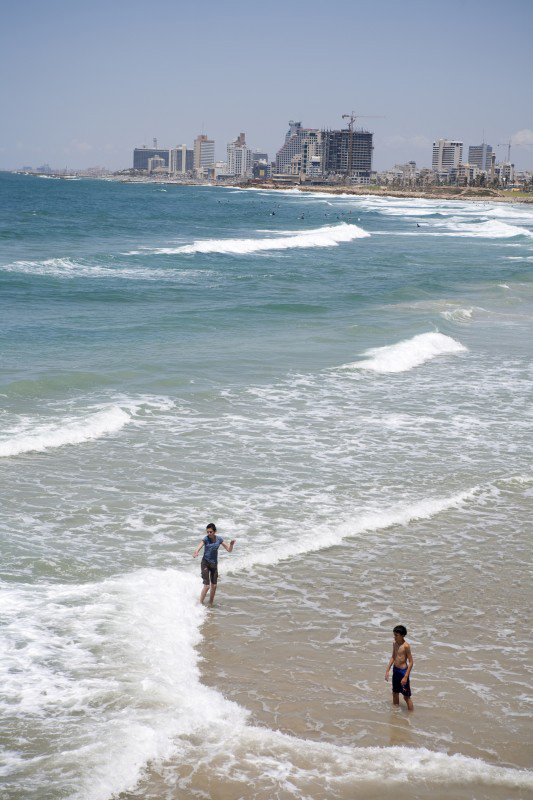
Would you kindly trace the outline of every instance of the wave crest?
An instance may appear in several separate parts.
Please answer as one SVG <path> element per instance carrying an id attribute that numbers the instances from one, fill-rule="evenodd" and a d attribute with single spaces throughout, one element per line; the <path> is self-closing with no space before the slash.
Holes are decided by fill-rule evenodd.
<path id="1" fill-rule="evenodd" d="M 356 225 L 344 223 L 333 226 L 326 226 L 301 232 L 294 232 L 289 235 L 266 238 L 256 238 L 198 240 L 191 244 L 172 248 L 159 248 L 152 251 L 158 254 L 235 254 L 240 255 L 266 251 L 300 248 L 331 247 L 360 238 L 370 237 L 369 233 Z"/>
<path id="2" fill-rule="evenodd" d="M 459 342 L 448 336 L 437 332 L 430 332 L 414 336 L 412 339 L 401 341 L 393 345 L 369 349 L 363 355 L 370 357 L 364 360 L 350 363 L 342 366 L 343 369 L 363 369 L 381 373 L 397 373 L 410 370 L 442 354 L 453 354 L 467 351 L 466 347 Z"/>
<path id="3" fill-rule="evenodd" d="M 131 416 L 119 406 L 113 406 L 88 415 L 80 419 L 65 419 L 57 423 L 31 423 L 27 421 L 20 426 L 12 437 L 0 440 L 0 457 L 8 457 L 30 452 L 41 452 L 66 445 L 78 444 L 99 438 L 105 435 L 117 432 L 131 420 Z"/>
<path id="4" fill-rule="evenodd" d="M 438 224 L 438 227 L 443 227 L 451 231 L 453 235 L 469 237 L 496 238 L 512 238 L 518 236 L 532 237 L 533 233 L 524 227 L 507 223 L 499 220 L 491 220 L 475 223 L 460 221 L 453 219 Z"/>
<path id="5" fill-rule="evenodd" d="M 356 521 L 347 522 L 335 528 L 326 526 L 316 529 L 309 535 L 303 535 L 294 540 L 282 540 L 268 548 L 247 556 L 234 556 L 226 569 L 227 573 L 233 574 L 244 569 L 248 570 L 258 566 L 272 566 L 284 560 L 300 555 L 304 555 L 339 545 L 346 539 L 366 532 L 384 530 L 392 526 L 403 525 L 422 519 L 429 519 L 445 511 L 460 508 L 468 501 L 473 499 L 478 491 L 478 487 L 448 497 L 422 500 L 417 502 L 400 505 L 379 511 L 369 511 L 360 515 Z"/>

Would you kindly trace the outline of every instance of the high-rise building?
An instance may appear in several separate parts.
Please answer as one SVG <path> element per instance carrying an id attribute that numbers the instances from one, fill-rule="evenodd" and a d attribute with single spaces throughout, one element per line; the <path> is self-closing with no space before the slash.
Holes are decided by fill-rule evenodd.
<path id="1" fill-rule="evenodd" d="M 133 169 L 144 171 L 148 170 L 148 161 L 150 158 L 159 157 L 163 159 L 167 168 L 169 165 L 169 149 L 149 148 L 143 147 L 141 148 L 135 148 L 133 154 Z"/>
<path id="2" fill-rule="evenodd" d="M 197 172 L 206 173 L 215 164 L 215 144 L 214 140 L 209 140 L 207 135 L 201 134 L 195 139 L 194 146 L 194 170 Z"/>
<path id="3" fill-rule="evenodd" d="M 257 162 L 262 161 L 268 162 L 268 153 L 262 151 L 254 150 L 252 155 L 252 159 L 254 164 Z"/>
<path id="4" fill-rule="evenodd" d="M 324 175 L 339 174 L 348 176 L 353 179 L 360 179 L 362 183 L 369 180 L 372 167 L 373 133 L 362 130 L 352 130 L 351 132 L 349 128 L 340 130 L 322 130 L 322 171 Z"/>
<path id="5" fill-rule="evenodd" d="M 169 171 L 173 174 L 185 174 L 194 170 L 194 154 L 193 150 L 188 150 L 186 144 L 176 145 L 176 147 L 170 151 L 170 167 Z"/>
<path id="6" fill-rule="evenodd" d="M 303 143 L 308 137 L 310 133 L 319 134 L 318 129 L 303 129 L 300 122 L 289 121 L 289 130 L 285 137 L 285 142 L 276 154 L 276 164 L 275 169 L 278 174 L 294 172 L 293 160 L 296 156 L 297 161 L 301 155 L 303 148 Z"/>
<path id="7" fill-rule="evenodd" d="M 227 148 L 227 163 L 226 174 L 231 176 L 248 177 L 252 176 L 252 152 L 246 145 L 244 133 L 241 133 L 235 141 L 228 143 Z"/>
<path id="8" fill-rule="evenodd" d="M 485 143 L 481 144 L 482 145 L 469 146 L 468 155 L 468 163 L 477 165 L 475 166 L 484 171 L 489 171 L 491 166 L 492 146 Z"/>
<path id="9" fill-rule="evenodd" d="M 317 177 L 321 174 L 322 168 L 322 156 L 323 134 L 319 131 L 311 130 L 303 141 L 298 173 L 302 176 L 313 177 Z"/>
<path id="10" fill-rule="evenodd" d="M 462 161 L 463 142 L 444 139 L 440 139 L 433 142 L 432 167 L 433 171 L 440 172 L 448 172 L 451 168 L 456 169 Z"/>

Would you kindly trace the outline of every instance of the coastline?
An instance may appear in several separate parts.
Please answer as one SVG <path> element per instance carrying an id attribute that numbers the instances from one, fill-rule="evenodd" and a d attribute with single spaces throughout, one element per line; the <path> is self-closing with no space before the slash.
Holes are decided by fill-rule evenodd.
<path id="1" fill-rule="evenodd" d="M 70 175 L 43 175 L 39 177 L 66 180 L 80 180 L 84 179 L 105 181 L 109 182 L 180 186 L 196 186 L 239 189 L 243 190 L 296 191 L 311 193 L 321 193 L 342 196 L 373 196 L 385 198 L 450 200 L 462 201 L 533 204 L 533 192 L 515 191 L 489 188 L 444 186 L 422 189 L 405 188 L 401 189 L 374 185 L 356 186 L 339 185 L 281 184 L 270 181 L 242 183 L 221 183 L 191 179 L 187 180 L 176 180 L 169 177 L 161 177 L 113 175 L 102 176 Z"/>
<path id="2" fill-rule="evenodd" d="M 386 187 L 368 185 L 355 187 L 341 186 L 315 186 L 297 185 L 289 187 L 266 182 L 247 187 L 236 185 L 232 188 L 252 188 L 274 190 L 296 189 L 302 192 L 318 192 L 327 194 L 342 195 L 390 197 L 407 199 L 411 198 L 415 199 L 454 200 L 480 202 L 488 202 L 519 203 L 533 204 L 533 193 L 527 196 L 525 192 L 509 192 L 504 190 L 466 187 L 462 188 L 448 187 L 438 187 L 431 191 L 414 189 L 394 189 Z"/>
<path id="3" fill-rule="evenodd" d="M 287 184 L 282 185 L 272 182 L 234 183 L 215 183 L 204 181 L 177 181 L 166 178 L 127 178 L 118 176 L 110 180 L 117 180 L 124 183 L 149 183 L 179 186 L 209 186 L 215 188 L 228 188 L 245 190 L 296 191 L 311 193 L 321 193 L 342 196 L 374 196 L 386 198 L 450 200 L 478 202 L 517 203 L 533 204 L 533 193 L 515 192 L 497 189 L 470 187 L 454 187 L 450 186 L 436 187 L 430 190 L 412 189 L 397 189 L 386 187 L 369 185 L 363 186 Z"/>

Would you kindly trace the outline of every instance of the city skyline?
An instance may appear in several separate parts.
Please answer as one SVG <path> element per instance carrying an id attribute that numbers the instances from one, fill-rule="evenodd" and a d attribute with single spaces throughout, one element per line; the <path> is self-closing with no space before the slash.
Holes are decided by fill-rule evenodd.
<path id="1" fill-rule="evenodd" d="M 315 0 L 285 5 L 275 0 L 266 7 L 252 2 L 204 3 L 201 12 L 181 3 L 157 0 L 148 9 L 136 0 L 106 4 L 98 0 L 89 8 L 82 3 L 51 0 L 46 5 L 31 1 L 4 9 L 1 55 L 4 75 L 9 76 L 0 93 L 5 119 L 0 140 L 0 167 L 8 169 L 45 163 L 77 169 L 97 165 L 119 170 L 130 166 L 132 150 L 157 138 L 161 146 L 172 148 L 185 142 L 190 149 L 201 132 L 216 142 L 215 159 L 225 159 L 227 146 L 243 130 L 251 149 L 267 151 L 272 159 L 281 146 L 289 119 L 300 119 L 304 127 L 337 129 L 343 127 L 342 114 L 358 114 L 356 125 L 374 132 L 374 168 L 380 170 L 409 160 L 430 167 L 433 141 L 440 139 L 461 140 L 466 148 L 490 142 L 499 162 L 507 157 L 507 142 L 511 141 L 511 159 L 519 170 L 533 168 L 533 117 L 529 100 L 531 67 L 521 67 L 516 53 L 528 53 L 533 5 L 525 0 L 509 0 L 503 35 L 497 2 L 446 3 L 449 14 L 442 16 L 439 5 L 413 0 L 400 5 L 390 0 L 378 0 L 370 9 L 363 3 L 338 0 L 325 9 Z M 248 29 L 235 39 L 227 35 L 229 18 L 247 8 Z"/>

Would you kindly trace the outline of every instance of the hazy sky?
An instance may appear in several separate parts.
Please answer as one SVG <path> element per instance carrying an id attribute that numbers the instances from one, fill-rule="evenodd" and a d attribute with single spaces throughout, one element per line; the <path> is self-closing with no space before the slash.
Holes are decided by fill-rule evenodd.
<path id="1" fill-rule="evenodd" d="M 205 0 L 195 3 L 191 0 L 20 0 L 2 3 L 0 39 L 1 88 L 0 169 L 48 163 L 53 167 L 107 166 L 114 169 L 132 166 L 132 148 L 158 140 L 160 148 L 191 142 L 202 130 L 216 141 L 217 159 L 225 159 L 226 143 L 244 130 L 249 147 L 267 150 L 271 159 L 282 144 L 290 119 L 301 120 L 305 127 L 342 127 L 342 113 L 362 114 L 360 123 L 374 132 L 374 168 L 381 169 L 413 158 L 421 167 L 431 164 L 431 145 L 434 138 L 459 138 L 467 145 L 486 141 L 494 146 L 513 138 L 511 156 L 517 167 L 533 169 L 533 0 L 264 0 Z M 506 147 L 496 147 L 498 159 L 506 157 Z"/>

